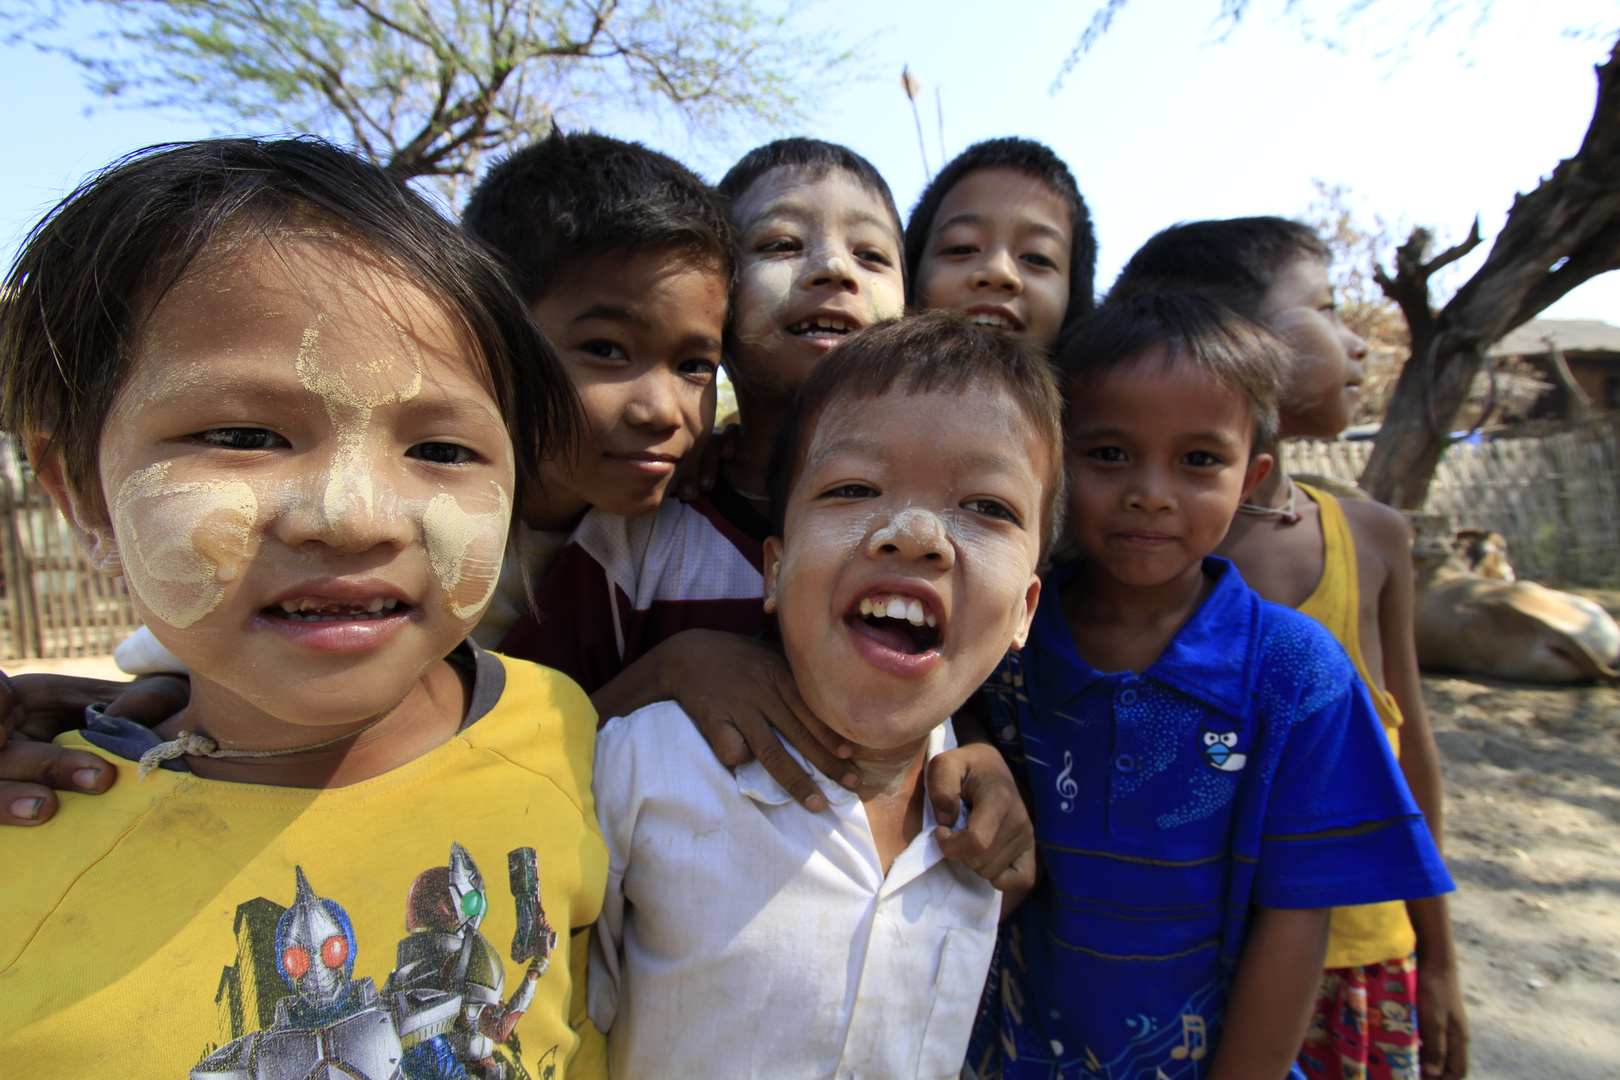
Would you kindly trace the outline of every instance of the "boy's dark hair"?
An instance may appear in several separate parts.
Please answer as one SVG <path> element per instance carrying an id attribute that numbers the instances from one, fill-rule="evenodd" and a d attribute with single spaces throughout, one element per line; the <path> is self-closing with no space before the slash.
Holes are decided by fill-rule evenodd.
<path id="1" fill-rule="evenodd" d="M 1114 369 L 1135 360 L 1157 345 L 1165 345 L 1167 366 L 1189 362 L 1246 399 L 1253 417 L 1254 435 L 1250 454 L 1268 449 L 1276 440 L 1278 427 L 1277 402 L 1288 361 L 1288 349 L 1268 329 L 1199 293 L 1145 291 L 1105 302 L 1059 346 L 1057 362 L 1070 396 Z"/>
<path id="2" fill-rule="evenodd" d="M 797 137 L 777 140 L 751 150 L 735 163 L 718 184 L 718 191 L 728 200 L 734 202 L 763 174 L 780 166 L 803 170 L 818 178 L 835 169 L 846 171 L 882 201 L 892 220 L 897 238 L 903 237 L 903 228 L 898 209 L 889 186 L 869 160 L 845 146 L 816 139 Z"/>
<path id="3" fill-rule="evenodd" d="M 513 439 L 520 482 L 536 475 L 541 460 L 570 446 L 577 424 L 577 398 L 554 353 L 491 257 L 414 192 L 379 168 L 316 138 L 229 138 L 149 147 L 121 159 L 81 184 L 31 231 L 9 271 L 0 303 L 0 425 L 12 432 L 48 433 L 47 452 L 60 453 L 66 481 L 95 508 L 105 506 L 97 479 L 101 431 L 154 309 L 198 257 L 218 240 L 328 227 L 370 249 L 443 306 L 484 362 L 487 383 Z"/>
<path id="4" fill-rule="evenodd" d="M 802 463 L 804 448 L 819 417 L 834 399 L 870 399 L 889 393 L 897 384 L 907 394 L 935 391 L 954 394 L 980 383 L 1004 387 L 1018 403 L 1051 455 L 1041 505 L 1042 557 L 1050 546 L 1059 525 L 1057 510 L 1063 489 L 1062 399 L 1044 351 L 1024 340 L 972 322 L 966 314 L 952 310 L 932 310 L 864 329 L 838 344 L 814 368 L 796 396 L 779 429 L 769 461 L 767 479 L 773 525 L 781 532 L 788 499 Z"/>
<path id="5" fill-rule="evenodd" d="M 473 191 L 462 217 L 462 226 L 504 258 L 520 294 L 531 304 L 549 291 L 559 277 L 586 260 L 600 255 L 623 257 L 642 252 L 671 252 L 699 265 L 715 265 L 730 290 L 736 267 L 736 241 L 724 200 L 696 174 L 672 158 L 641 145 L 590 132 L 564 133 L 555 128 L 549 136 L 508 156 L 491 168 Z"/>
<path id="6" fill-rule="evenodd" d="M 1095 308 L 1094 283 L 1097 245 L 1088 208 L 1069 167 L 1047 145 L 1015 136 L 977 142 L 952 159 L 926 187 L 913 208 L 906 228 L 904 260 L 908 284 L 907 302 L 915 307 L 919 302 L 916 292 L 919 270 L 938 208 L 955 184 L 972 171 L 995 168 L 1012 168 L 1044 183 L 1068 205 L 1073 238 L 1071 253 L 1069 304 L 1062 324 L 1065 328 Z"/>
<path id="7" fill-rule="evenodd" d="M 1301 256 L 1310 256 L 1331 264 L 1332 253 L 1314 230 L 1304 224 L 1279 217 L 1263 216 L 1182 223 L 1162 230 L 1147 241 L 1127 262 L 1109 293 L 1110 300 L 1141 291 L 1194 290 L 1208 293 L 1236 312 L 1258 322 L 1261 302 L 1283 264 Z"/>

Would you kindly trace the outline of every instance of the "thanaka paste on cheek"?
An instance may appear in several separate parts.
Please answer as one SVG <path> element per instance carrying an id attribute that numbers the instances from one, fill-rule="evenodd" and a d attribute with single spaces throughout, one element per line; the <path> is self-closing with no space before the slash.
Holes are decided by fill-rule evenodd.
<path id="1" fill-rule="evenodd" d="M 121 486 L 113 510 L 114 533 L 119 537 L 123 568 L 133 591 L 160 621 L 183 630 L 212 612 L 223 599 L 226 586 L 236 579 L 257 551 L 258 499 L 245 481 L 217 480 L 164 484 L 170 466 L 166 461 L 131 474 Z"/>
<path id="2" fill-rule="evenodd" d="M 499 579 L 512 506 L 504 490 L 494 483 L 495 509 L 481 513 L 468 513 L 450 493 L 440 493 L 430 500 L 422 516 L 423 534 L 430 564 L 444 591 L 443 608 L 454 618 L 465 621 L 475 620 L 492 596 Z"/>

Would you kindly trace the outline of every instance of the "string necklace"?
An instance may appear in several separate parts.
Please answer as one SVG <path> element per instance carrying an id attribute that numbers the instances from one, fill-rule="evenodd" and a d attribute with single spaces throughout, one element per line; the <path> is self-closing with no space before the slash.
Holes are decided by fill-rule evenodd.
<path id="1" fill-rule="evenodd" d="M 220 759 L 229 758 L 264 758 L 290 755 L 320 749 L 357 737 L 390 715 L 391 711 L 379 716 L 356 730 L 312 744 L 277 750 L 221 749 L 215 740 L 199 732 L 180 731 L 174 739 L 159 744 L 143 752 L 138 762 L 137 779 L 143 780 L 164 761 L 188 755 Z"/>
<path id="2" fill-rule="evenodd" d="M 1265 506 L 1243 501 L 1238 508 L 1238 512 L 1256 516 L 1278 518 L 1282 524 L 1290 525 L 1298 523 L 1302 517 L 1297 511 L 1297 488 L 1290 475 L 1284 473 L 1284 481 L 1288 489 L 1287 505 L 1281 507 Z"/>

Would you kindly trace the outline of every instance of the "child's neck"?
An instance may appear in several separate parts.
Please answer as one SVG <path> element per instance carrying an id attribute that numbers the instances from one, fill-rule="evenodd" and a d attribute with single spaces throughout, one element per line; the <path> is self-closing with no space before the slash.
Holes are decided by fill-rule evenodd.
<path id="1" fill-rule="evenodd" d="M 925 790 L 922 780 L 928 740 L 926 735 L 919 740 L 896 749 L 880 750 L 856 746 L 850 760 L 858 769 L 861 780 L 856 790 L 864 805 L 884 873 L 888 873 L 894 861 L 921 831 Z"/>
<path id="2" fill-rule="evenodd" d="M 762 391 L 748 391 L 740 383 L 737 387 L 738 414 L 741 432 L 733 457 L 724 462 L 722 469 L 725 479 L 741 493 L 759 496 L 767 495 L 767 466 L 774 440 L 791 404 L 791 395 L 785 398 Z"/>
<path id="3" fill-rule="evenodd" d="M 223 750 L 271 751 L 267 756 L 231 757 L 186 756 L 186 764 L 194 774 L 207 779 L 295 788 L 330 788 L 348 786 L 396 769 L 442 745 L 460 729 L 471 701 L 471 677 L 446 661 L 438 661 L 425 672 L 396 706 L 380 716 L 331 726 L 298 724 L 274 717 L 209 679 L 193 672 L 191 698 L 187 707 L 154 729 L 162 739 L 171 740 L 184 731 L 208 736 Z M 316 748 L 299 750 L 335 739 L 340 741 Z"/>
<path id="4" fill-rule="evenodd" d="M 1152 665 L 1205 599 L 1212 584 L 1198 561 L 1167 582 L 1146 586 L 1122 582 L 1107 574 L 1094 560 L 1088 560 L 1079 576 L 1063 593 L 1065 615 L 1080 657 L 1100 672 L 1129 671 L 1139 673 Z"/>

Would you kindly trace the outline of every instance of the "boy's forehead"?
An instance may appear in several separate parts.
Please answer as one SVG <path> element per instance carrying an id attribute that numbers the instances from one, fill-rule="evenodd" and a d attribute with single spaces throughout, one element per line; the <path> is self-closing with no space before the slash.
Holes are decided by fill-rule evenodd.
<path id="1" fill-rule="evenodd" d="M 1181 350 L 1174 350 L 1160 341 L 1092 376 L 1082 371 L 1071 380 L 1067 392 L 1066 429 L 1071 436 L 1107 432 L 1136 432 L 1177 437 L 1195 435 L 1225 438 L 1227 427 L 1239 433 L 1245 446 L 1251 440 L 1254 421 L 1250 401 L 1240 389 L 1224 381 Z M 1190 410 L 1178 407 L 1196 402 L 1199 407 Z"/>
<path id="2" fill-rule="evenodd" d="M 980 465 L 1034 474 L 1028 446 L 1035 437 L 1022 406 L 1007 388 L 994 381 L 975 379 L 959 387 L 911 389 L 898 382 L 879 394 L 836 393 L 820 407 L 802 456 L 801 481 L 807 471 L 830 458 L 848 454 L 874 457 L 887 462 L 918 449 L 939 465 L 967 466 Z M 918 424 L 919 417 L 927 417 L 927 424 Z"/>
<path id="3" fill-rule="evenodd" d="M 957 222 L 975 222 L 998 217 L 1016 217 L 1029 227 L 1050 233 L 1065 243 L 1072 242 L 1072 214 L 1068 201 L 1043 179 L 1012 166 L 988 166 L 972 170 L 957 179 L 941 200 L 930 231 L 937 232 Z"/>
<path id="4" fill-rule="evenodd" d="M 820 170 L 804 166 L 781 165 L 763 172 L 734 202 L 739 227 L 745 232 L 766 218 L 782 216 L 813 220 L 831 217 L 847 221 L 865 220 L 892 233 L 899 240 L 900 226 L 891 214 L 882 195 L 868 186 L 861 178 L 842 168 L 830 167 Z"/>

